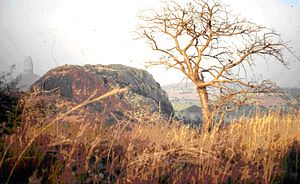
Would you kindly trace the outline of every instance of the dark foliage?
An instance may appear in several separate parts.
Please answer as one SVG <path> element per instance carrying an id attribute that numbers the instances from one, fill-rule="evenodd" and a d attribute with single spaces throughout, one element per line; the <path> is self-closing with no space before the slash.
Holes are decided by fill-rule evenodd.
<path id="1" fill-rule="evenodd" d="M 283 172 L 282 179 L 281 183 L 298 184 L 300 181 L 300 143 L 296 141 L 290 149 L 282 163 Z"/>
<path id="2" fill-rule="evenodd" d="M 18 103 L 21 93 L 18 88 L 17 86 L 20 79 L 19 75 L 16 77 L 12 76 L 15 68 L 14 64 L 9 71 L 5 73 L 0 74 L 0 135 L 7 134 L 11 133 L 11 132 L 14 128 L 20 124 L 19 114 L 21 113 L 21 108 Z"/>

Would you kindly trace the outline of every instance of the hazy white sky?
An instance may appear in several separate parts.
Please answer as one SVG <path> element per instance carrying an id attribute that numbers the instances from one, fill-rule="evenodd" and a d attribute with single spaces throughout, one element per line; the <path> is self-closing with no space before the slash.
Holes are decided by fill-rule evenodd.
<path id="1" fill-rule="evenodd" d="M 32 57 L 38 74 L 42 74 L 54 66 L 65 64 L 104 64 L 119 63 L 140 68 L 144 68 L 144 62 L 156 58 L 158 55 L 154 53 L 141 41 L 134 41 L 132 32 L 137 24 L 136 16 L 137 12 L 150 6 L 157 5 L 160 0 L 112 0 L 108 1 L 90 0 L 1 0 L 0 5 L 0 67 L 4 68 L 14 63 L 21 69 L 22 63 L 25 57 L 29 55 Z M 247 18 L 264 25 L 272 27 L 282 34 L 282 38 L 287 41 L 290 40 L 290 44 L 294 49 L 297 55 L 300 55 L 300 2 L 296 0 L 224 0 L 224 2 L 231 4 L 231 8 L 236 12 Z M 278 64 L 271 64 L 267 65 L 264 63 L 257 66 L 258 73 L 261 73 L 265 77 L 270 78 L 282 85 L 288 84 L 300 86 L 300 64 L 292 64 L 293 69 L 288 71 Z M 166 72 L 162 67 L 156 67 L 149 70 L 157 81 L 163 84 L 171 83 L 180 81 L 182 77 L 178 72 L 170 71 Z"/>

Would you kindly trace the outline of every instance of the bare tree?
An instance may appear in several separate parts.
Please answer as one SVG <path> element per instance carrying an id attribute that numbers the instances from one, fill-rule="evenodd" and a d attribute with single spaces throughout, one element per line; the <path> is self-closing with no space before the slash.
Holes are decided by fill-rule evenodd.
<path id="1" fill-rule="evenodd" d="M 260 81 L 251 79 L 249 82 L 247 75 L 250 66 L 254 64 L 255 59 L 260 55 L 264 60 L 268 57 L 274 58 L 278 61 L 284 63 L 282 51 L 285 46 L 280 37 L 274 30 L 258 25 L 231 13 L 226 6 L 217 1 L 209 0 L 194 0 L 182 5 L 175 1 L 166 1 L 160 9 L 152 9 L 143 11 L 138 15 L 141 21 L 137 29 L 138 37 L 146 40 L 153 50 L 161 52 L 162 56 L 159 60 L 149 63 L 152 65 L 164 65 L 170 68 L 174 68 L 179 70 L 196 85 L 202 108 L 202 115 L 207 129 L 210 125 L 212 114 L 211 105 L 216 96 L 221 99 L 221 103 L 227 100 L 233 100 L 235 96 L 241 101 L 241 94 L 274 92 L 275 88 L 272 82 L 265 80 Z M 208 89 L 213 89 L 213 94 L 210 95 Z"/>

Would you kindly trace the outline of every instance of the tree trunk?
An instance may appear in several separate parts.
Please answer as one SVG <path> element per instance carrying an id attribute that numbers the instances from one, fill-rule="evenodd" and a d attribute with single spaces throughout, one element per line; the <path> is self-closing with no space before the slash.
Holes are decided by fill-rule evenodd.
<path id="1" fill-rule="evenodd" d="M 202 117 L 203 123 L 202 127 L 206 130 L 208 130 L 212 127 L 210 127 L 211 117 L 211 112 L 209 106 L 207 89 L 205 88 L 201 88 L 197 87 L 197 89 L 200 100 L 202 112 L 203 119 Z"/>

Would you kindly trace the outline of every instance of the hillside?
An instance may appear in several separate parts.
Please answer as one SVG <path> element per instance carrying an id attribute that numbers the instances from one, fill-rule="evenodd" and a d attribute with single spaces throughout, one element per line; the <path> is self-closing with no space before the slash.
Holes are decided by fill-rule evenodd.
<path id="1" fill-rule="evenodd" d="M 264 114 L 271 110 L 279 110 L 288 111 L 293 109 L 300 110 L 300 88 L 282 88 L 282 90 L 285 95 L 285 99 L 277 96 L 271 95 L 262 95 L 258 98 L 254 98 L 255 103 L 251 104 L 246 104 L 230 112 L 227 112 L 223 119 L 227 123 L 244 116 L 252 118 L 255 113 L 259 112 Z M 201 111 L 198 94 L 195 87 L 193 83 L 189 82 L 183 82 L 179 84 L 171 84 L 163 86 L 162 87 L 166 92 L 174 108 L 176 117 L 186 123 L 198 125 L 202 123 Z M 220 120 L 220 116 L 215 117 L 216 121 Z"/>
<path id="2" fill-rule="evenodd" d="M 171 102 L 175 108 L 175 110 L 182 110 L 185 108 L 180 107 L 179 103 L 183 106 L 199 105 L 198 100 L 198 95 L 195 87 L 193 83 L 189 82 L 184 83 L 176 84 L 171 84 L 162 86 L 162 88 L 166 91 Z M 264 95 L 257 99 L 258 105 L 260 105 L 266 107 L 279 106 L 283 105 L 281 106 L 287 105 L 285 101 L 279 97 L 274 96 L 270 95 Z M 282 88 L 282 90 L 286 96 L 290 101 L 292 104 L 296 104 L 300 103 L 300 88 Z"/>
<path id="3" fill-rule="evenodd" d="M 19 102 L 12 107 L 19 111 L 10 111 L 4 123 L 10 125 L 10 131 L 6 131 L 1 135 L 0 148 L 0 183 L 142 183 L 275 183 L 296 183 L 300 181 L 299 174 L 299 166 L 300 118 L 299 113 L 291 113 L 281 114 L 274 111 L 267 114 L 256 114 L 252 117 L 230 122 L 226 127 L 217 126 L 210 131 L 201 131 L 198 127 L 190 126 L 164 114 L 168 109 L 157 108 L 156 98 L 167 98 L 164 92 L 151 76 L 144 71 L 119 65 L 90 65 L 84 66 L 66 65 L 51 70 L 40 79 L 31 87 L 31 91 L 19 98 Z M 194 113 L 200 110 L 198 106 L 193 106 L 181 112 Z M 114 118 L 113 124 L 102 120 L 110 115 Z M 155 108 L 149 113 L 143 111 L 148 107 Z M 299 93 L 295 90 L 289 90 L 294 95 Z M 247 113 L 252 108 L 243 108 Z M 134 106 L 135 102 L 139 102 L 140 106 Z"/>

